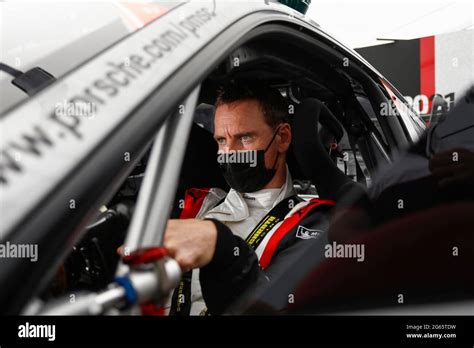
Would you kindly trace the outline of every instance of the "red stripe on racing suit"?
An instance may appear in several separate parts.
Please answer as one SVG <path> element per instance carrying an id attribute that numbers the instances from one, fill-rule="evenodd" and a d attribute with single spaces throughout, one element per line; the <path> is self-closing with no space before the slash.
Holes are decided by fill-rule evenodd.
<path id="1" fill-rule="evenodd" d="M 267 244 L 264 250 L 260 259 L 260 265 L 264 270 L 270 263 L 274 253 L 283 237 L 311 211 L 315 208 L 323 205 L 327 205 L 334 206 L 335 202 L 332 200 L 324 200 L 315 198 L 310 200 L 310 203 L 300 209 L 292 215 L 284 220 L 280 227 L 274 232 Z"/>

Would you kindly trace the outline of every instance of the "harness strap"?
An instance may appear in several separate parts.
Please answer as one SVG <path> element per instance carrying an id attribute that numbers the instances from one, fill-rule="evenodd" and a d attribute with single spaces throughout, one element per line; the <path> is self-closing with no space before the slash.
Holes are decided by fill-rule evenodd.
<path id="1" fill-rule="evenodd" d="M 318 207 L 325 206 L 334 206 L 335 202 L 332 200 L 324 200 L 315 198 L 311 200 L 309 204 L 296 212 L 290 217 L 284 220 L 281 226 L 275 232 L 271 237 L 264 250 L 260 259 L 260 265 L 263 269 L 267 268 L 270 263 L 275 252 L 280 242 L 287 233 L 297 224 L 304 219 L 304 218 L 309 212 Z"/>

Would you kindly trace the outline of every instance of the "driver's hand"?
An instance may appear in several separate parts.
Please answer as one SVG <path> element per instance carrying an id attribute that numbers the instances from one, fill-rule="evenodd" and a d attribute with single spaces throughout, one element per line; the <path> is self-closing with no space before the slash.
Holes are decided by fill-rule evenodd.
<path id="1" fill-rule="evenodd" d="M 441 188 L 454 187 L 474 187 L 474 152 L 468 150 L 463 148 L 456 148 L 451 150 L 439 153 L 432 157 L 429 163 L 429 168 L 433 175 L 438 181 L 438 183 Z"/>
<path id="2" fill-rule="evenodd" d="M 169 220 L 166 228 L 164 245 L 168 250 L 169 254 L 178 262 L 183 272 L 186 272 L 192 269 L 204 267 L 212 260 L 215 251 L 217 236 L 217 230 L 213 221 L 190 219 L 184 219 L 182 220 Z"/>

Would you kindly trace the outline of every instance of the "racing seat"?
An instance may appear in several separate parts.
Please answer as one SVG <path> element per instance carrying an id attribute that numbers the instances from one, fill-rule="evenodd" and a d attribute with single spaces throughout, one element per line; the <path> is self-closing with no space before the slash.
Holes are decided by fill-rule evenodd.
<path id="1" fill-rule="evenodd" d="M 320 198 L 327 199 L 332 199 L 338 202 L 346 193 L 350 192 L 355 194 L 365 192 L 364 188 L 359 184 L 353 181 L 342 172 L 333 161 L 323 144 L 318 124 L 322 125 L 325 132 L 329 131 L 334 137 L 337 143 L 340 141 L 344 133 L 343 127 L 331 111 L 320 101 L 314 98 L 307 98 L 300 103 L 296 109 L 293 117 L 292 126 L 293 138 L 291 148 L 289 154 L 288 163 L 293 176 L 298 178 L 301 174 L 305 179 L 310 179 L 316 187 Z"/>

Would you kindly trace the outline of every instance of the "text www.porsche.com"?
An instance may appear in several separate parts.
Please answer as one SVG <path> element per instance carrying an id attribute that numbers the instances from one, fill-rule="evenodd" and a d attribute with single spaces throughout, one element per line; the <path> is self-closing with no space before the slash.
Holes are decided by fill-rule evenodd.
<path id="1" fill-rule="evenodd" d="M 163 58 L 190 39 L 198 39 L 200 29 L 211 21 L 216 14 L 205 8 L 201 8 L 182 20 L 170 23 L 166 29 L 141 47 L 141 52 L 128 55 L 120 62 L 107 62 L 105 70 L 101 77 L 94 80 L 78 94 L 65 101 L 58 102 L 55 108 L 46 118 L 47 124 L 32 124 L 29 132 L 20 133 L 17 139 L 10 140 L 4 148 L 0 149 L 0 185 L 9 185 L 8 173 L 13 174 L 19 174 L 24 171 L 20 161 L 23 155 L 41 157 L 47 149 L 51 149 L 65 137 L 73 137 L 80 140 L 84 137 L 81 128 L 82 119 L 81 115 L 94 116 L 91 111 L 95 112 L 106 104 L 111 99 L 119 95 L 120 91 L 132 86 L 134 81 L 140 78 L 144 72 L 154 66 Z"/>
<path id="2" fill-rule="evenodd" d="M 170 54 L 187 40 L 200 38 L 198 31 L 216 16 L 206 8 L 202 8 L 193 14 L 178 22 L 170 23 L 166 30 L 157 35 L 151 40 L 143 45 L 140 52 L 128 55 L 119 63 L 115 62 L 107 62 L 107 68 L 101 78 L 95 80 L 79 94 L 69 99 L 69 103 L 88 105 L 93 102 L 99 107 L 105 104 L 107 99 L 117 96 L 121 89 L 125 88 L 132 84 L 134 80 L 138 79 L 142 73 L 158 63 L 160 59 Z"/>

